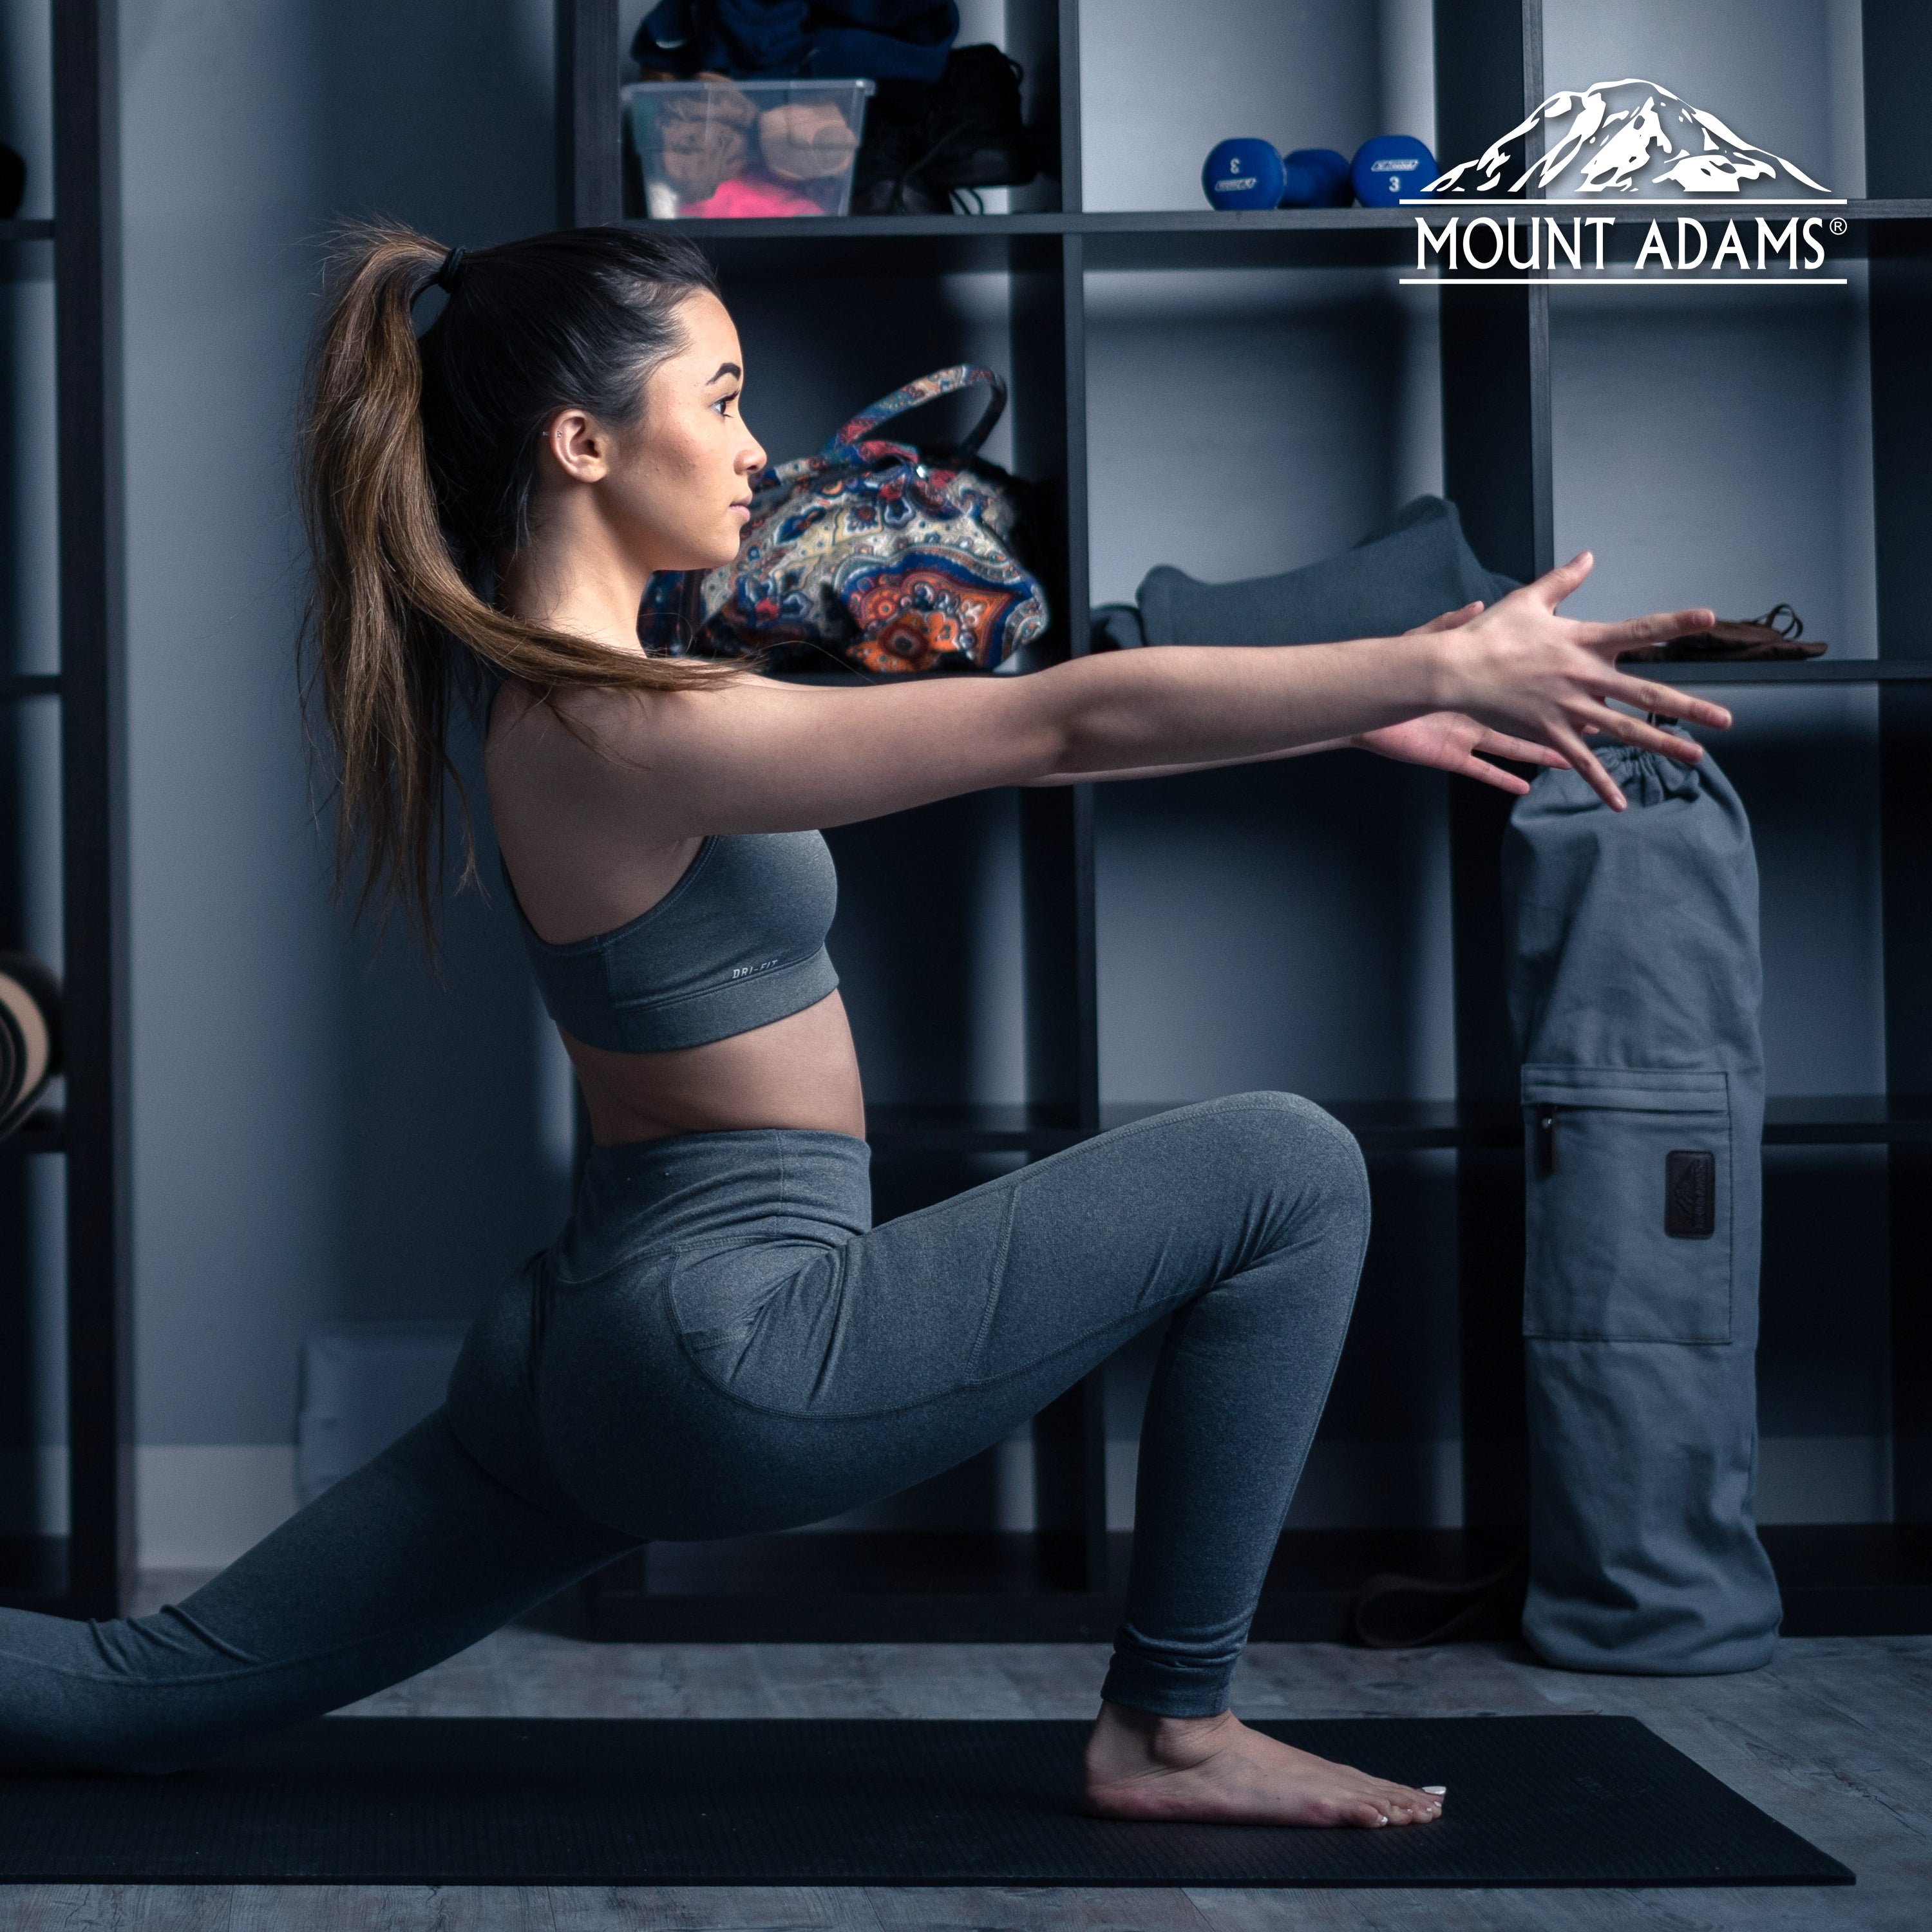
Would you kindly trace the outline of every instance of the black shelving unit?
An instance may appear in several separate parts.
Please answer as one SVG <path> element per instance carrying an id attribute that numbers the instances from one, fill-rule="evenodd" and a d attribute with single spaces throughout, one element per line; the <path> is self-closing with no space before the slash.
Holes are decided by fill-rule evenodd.
<path id="1" fill-rule="evenodd" d="M 134 1575 L 129 1180 L 127 826 L 124 632 L 116 10 L 93 0 L 53 0 L 52 52 L 55 218 L 0 224 L 0 240 L 52 244 L 55 294 L 59 670 L 0 678 L 0 701 L 58 704 L 66 1106 L 42 1108 L 0 1145 L 0 1158 L 61 1157 L 65 1168 L 66 1334 L 70 1506 L 68 1536 L 10 1539 L 0 1550 L 0 1603 L 82 1617 L 117 1616 L 127 1603 Z"/>
<path id="2" fill-rule="evenodd" d="M 1072 238 L 1082 244 L 1083 267 L 1095 271 L 1231 269 L 1304 267 L 1414 267 L 1413 212 L 1358 208 L 1252 212 L 1059 212 L 971 215 L 811 217 L 652 224 L 698 235 L 719 268 L 731 277 L 884 272 L 912 275 L 1018 268 L 1050 251 L 1053 242 Z M 1841 209 L 1849 224 L 1844 236 L 1820 239 L 1832 260 L 1909 259 L 1925 250 L 1932 228 L 1932 200 L 1904 197 L 1847 200 Z M 1609 261 L 1636 252 L 1636 236 L 1613 237 Z"/>
<path id="3" fill-rule="evenodd" d="M 1932 184 L 1918 154 L 1917 107 L 1932 72 L 1932 20 L 1906 0 L 1868 0 L 1864 11 L 1870 199 L 1850 202 L 1834 254 L 1870 260 L 1881 654 L 1875 661 L 1648 668 L 1646 675 L 1702 686 L 1875 685 L 1881 712 L 1888 1094 L 1773 1099 L 1768 1144 L 1885 1147 L 1891 1167 L 1895 1524 L 1770 1528 L 1792 1634 L 1932 1631 L 1932 1306 L 1924 1263 L 1932 1225 L 1932 1024 L 1916 994 L 1932 967 L 1932 610 L 1915 578 L 1932 396 L 1923 329 L 1932 290 Z M 1061 658 L 1089 649 L 1084 275 L 1088 270 L 1393 266 L 1412 259 L 1413 219 L 1406 210 L 1091 213 L 1082 208 L 1078 0 L 1008 0 L 1006 46 L 1027 68 L 1027 106 L 1048 166 L 1005 214 L 688 223 L 734 286 L 837 274 L 925 277 L 976 269 L 1008 275 L 1016 465 L 1050 501 L 1045 572 Z M 1508 800 L 1468 784 L 1451 788 L 1450 842 L 1458 1102 L 1330 1103 L 1372 1158 L 1436 1148 L 1456 1153 L 1465 1528 L 1453 1532 L 1292 1532 L 1283 1538 L 1254 1629 L 1257 1637 L 1338 1638 L 1356 1585 L 1376 1570 L 1473 1576 L 1521 1538 L 1527 1513 L 1520 1314 L 1523 1177 L 1516 1066 L 1504 1006 L 1498 851 Z M 1106 1529 L 1100 1377 L 1094 1375 L 1035 1419 L 1036 1533 L 821 1533 L 653 1548 L 585 1586 L 592 1630 L 638 1639 L 1094 1640 L 1111 1631 L 1127 1540 Z M 872 1106 L 868 1128 L 875 1152 L 926 1157 L 1047 1154 L 1149 1110 L 1100 1104 L 1092 785 L 1019 791 L 1028 1103 L 1022 1106 Z M 1552 566 L 1554 538 L 1548 293 L 1522 287 L 1441 303 L 1445 485 L 1486 563 L 1522 580 Z M 1436 0 L 1438 148 L 1473 154 L 1544 98 L 1540 0 Z M 622 218 L 615 0 L 559 0 L 560 219 L 567 225 Z"/>

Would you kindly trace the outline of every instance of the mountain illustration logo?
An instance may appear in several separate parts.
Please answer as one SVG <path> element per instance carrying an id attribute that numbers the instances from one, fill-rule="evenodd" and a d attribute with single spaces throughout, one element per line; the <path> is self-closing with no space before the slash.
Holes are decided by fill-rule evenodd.
<path id="1" fill-rule="evenodd" d="M 1798 199 L 1797 190 L 1829 198 L 1830 191 L 1784 157 L 1744 140 L 1718 117 L 1657 83 L 1636 77 L 1554 92 L 1518 125 L 1492 142 L 1480 156 L 1450 168 L 1420 190 L 1433 200 L 1461 195 L 1516 196 L 1540 191 L 1546 198 L 1652 195 L 1674 189 L 1682 195 Z M 1530 158 L 1531 137 L 1540 129 L 1544 140 L 1541 159 Z"/>

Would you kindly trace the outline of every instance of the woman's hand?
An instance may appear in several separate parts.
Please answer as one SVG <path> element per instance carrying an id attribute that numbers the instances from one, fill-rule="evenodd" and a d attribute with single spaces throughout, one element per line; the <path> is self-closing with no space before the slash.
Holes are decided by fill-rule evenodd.
<path id="1" fill-rule="evenodd" d="M 1475 754 L 1481 752 L 1520 763 L 1567 769 L 1570 762 L 1553 750 L 1492 730 L 1462 713 L 1438 712 L 1360 734 L 1352 741 L 1359 747 L 1390 758 L 1469 777 L 1519 796 L 1529 790 L 1528 782 Z"/>
<path id="2" fill-rule="evenodd" d="M 1462 713 L 1442 711 L 1356 735 L 1352 743 L 1384 757 L 1472 778 L 1516 796 L 1528 792 L 1529 782 L 1477 755 L 1481 752 L 1522 763 L 1568 770 L 1570 763 L 1562 754 L 1544 746 L 1492 730 Z M 1479 600 L 1430 620 L 1404 634 L 1416 635 L 1460 628 L 1480 613 L 1485 606 Z"/>
<path id="3" fill-rule="evenodd" d="M 1594 733 L 1693 765 L 1702 756 L 1701 746 L 1610 706 L 1611 698 L 1658 716 L 1723 729 L 1732 722 L 1727 710 L 1673 687 L 1630 676 L 1614 668 L 1618 654 L 1639 646 L 1711 627 L 1714 614 L 1706 608 L 1654 614 L 1616 623 L 1589 623 L 1558 617 L 1556 607 L 1586 580 L 1594 561 L 1588 551 L 1507 596 L 1484 613 L 1444 628 L 1438 688 L 1444 706 L 1495 731 L 1521 736 L 1558 752 L 1614 810 L 1624 809 L 1624 796 L 1583 741 Z"/>

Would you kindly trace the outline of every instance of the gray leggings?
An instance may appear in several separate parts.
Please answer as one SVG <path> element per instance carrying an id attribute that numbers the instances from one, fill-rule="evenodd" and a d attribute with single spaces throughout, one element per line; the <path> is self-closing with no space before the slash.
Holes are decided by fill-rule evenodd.
<path id="1" fill-rule="evenodd" d="M 1142 1429 L 1132 1574 L 1102 1697 L 1163 1715 L 1220 1712 L 1342 1345 L 1367 1234 L 1368 1190 L 1359 1151 L 1346 1130 L 1305 1100 L 1264 1090 L 1184 1106 L 1111 1130 L 923 1210 L 872 1227 L 868 1144 L 831 1131 L 764 1130 L 687 1135 L 592 1152 L 564 1232 L 506 1282 L 472 1328 L 441 1409 L 324 1493 L 184 1601 L 144 1618 L 86 1624 L 0 1609 L 0 1764 L 171 1770 L 371 1693 L 444 1658 L 644 1540 L 735 1536 L 814 1522 L 932 1476 L 1003 1438 L 1142 1329 L 1168 1321 Z"/>

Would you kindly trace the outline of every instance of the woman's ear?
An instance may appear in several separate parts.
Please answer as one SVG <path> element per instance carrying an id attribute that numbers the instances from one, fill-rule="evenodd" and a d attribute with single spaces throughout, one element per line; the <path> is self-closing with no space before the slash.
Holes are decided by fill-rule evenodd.
<path id="1" fill-rule="evenodd" d="M 596 419 L 579 407 L 560 410 L 544 428 L 543 451 L 557 475 L 572 481 L 590 483 L 600 480 L 608 472 L 610 453 L 609 434 Z"/>

